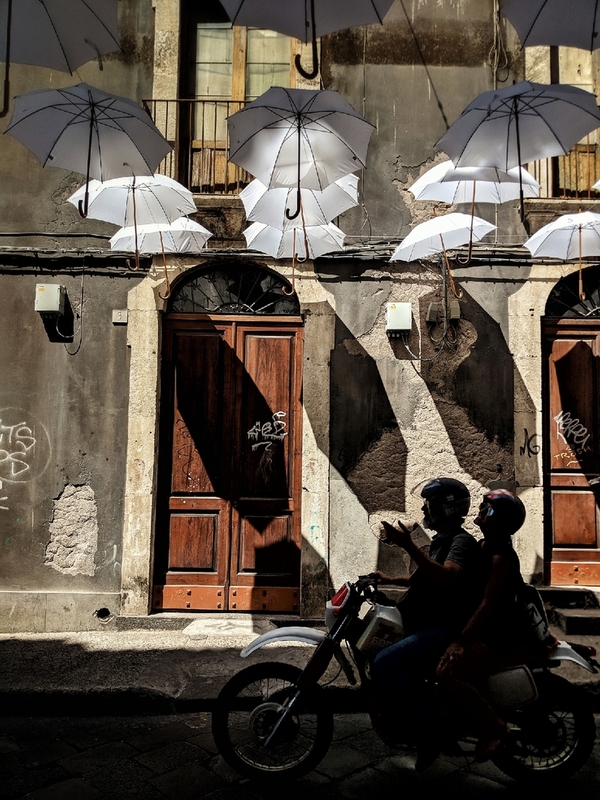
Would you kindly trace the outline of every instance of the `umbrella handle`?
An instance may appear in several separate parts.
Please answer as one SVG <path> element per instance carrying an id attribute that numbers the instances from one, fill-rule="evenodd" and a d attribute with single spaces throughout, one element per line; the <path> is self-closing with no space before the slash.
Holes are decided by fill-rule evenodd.
<path id="1" fill-rule="evenodd" d="M 312 26 L 311 30 L 312 34 L 312 69 L 310 72 L 302 67 L 300 54 L 296 54 L 295 59 L 295 67 L 301 76 L 308 80 L 312 80 L 319 74 L 319 60 L 315 27 L 315 19 L 314 0 L 311 0 L 311 20 Z"/>
<path id="2" fill-rule="evenodd" d="M 84 200 L 78 200 L 78 207 L 79 213 L 82 218 L 86 218 L 88 216 L 89 206 L 89 183 L 86 183 L 86 187 L 85 191 Z"/>
<path id="3" fill-rule="evenodd" d="M 466 259 L 461 258 L 458 254 L 455 256 L 457 263 L 464 265 L 468 265 L 470 263 L 472 256 L 473 230 L 474 222 L 475 200 L 476 194 L 476 185 L 477 181 L 473 181 L 473 189 L 471 207 L 471 219 L 469 243 L 469 247 Z"/>
<path id="4" fill-rule="evenodd" d="M 298 187 L 296 196 L 297 200 L 297 205 L 296 209 L 294 213 L 290 213 L 290 209 L 286 208 L 285 211 L 286 218 L 289 220 L 293 220 L 299 216 L 301 207 L 301 192 L 300 187 Z"/>
<path id="5" fill-rule="evenodd" d="M 165 300 L 169 298 L 171 294 L 171 288 L 168 274 L 166 258 L 164 247 L 164 243 L 162 233 L 160 230 L 159 233 L 162 254 L 163 266 L 165 274 L 166 288 L 166 294 L 164 295 L 159 292 L 158 294 L 161 299 Z"/>
<path id="6" fill-rule="evenodd" d="M 9 78 L 10 62 L 11 37 L 12 19 L 12 0 L 8 0 L 7 15 L 6 47 L 5 54 L 4 90 L 3 95 L 3 107 L 0 113 L 0 118 L 5 117 L 7 114 L 9 109 L 10 95 L 10 82 Z"/>

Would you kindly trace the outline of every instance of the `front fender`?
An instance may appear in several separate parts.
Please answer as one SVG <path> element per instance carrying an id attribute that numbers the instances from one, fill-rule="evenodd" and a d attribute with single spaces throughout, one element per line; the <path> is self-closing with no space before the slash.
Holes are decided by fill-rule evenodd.
<path id="1" fill-rule="evenodd" d="M 294 626 L 292 627 L 280 628 L 269 631 L 258 637 L 241 651 L 240 656 L 245 658 L 255 651 L 269 644 L 286 641 L 294 641 L 305 644 L 317 645 L 321 643 L 327 634 L 322 631 L 306 627 Z"/>

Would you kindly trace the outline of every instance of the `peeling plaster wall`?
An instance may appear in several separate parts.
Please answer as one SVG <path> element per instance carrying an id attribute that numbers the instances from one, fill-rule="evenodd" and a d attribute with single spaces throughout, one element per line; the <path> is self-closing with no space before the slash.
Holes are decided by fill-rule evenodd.
<path id="1" fill-rule="evenodd" d="M 77 486 L 68 484 L 53 505 L 53 518 L 49 525 L 50 540 L 46 548 L 45 564 L 63 574 L 95 576 L 94 560 L 98 545 L 97 504 L 93 489 L 89 485 Z"/>

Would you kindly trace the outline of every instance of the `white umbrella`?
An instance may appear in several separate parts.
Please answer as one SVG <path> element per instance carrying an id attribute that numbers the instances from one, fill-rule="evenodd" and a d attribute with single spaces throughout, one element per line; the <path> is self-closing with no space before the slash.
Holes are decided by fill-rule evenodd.
<path id="1" fill-rule="evenodd" d="M 447 154 L 457 167 L 468 166 L 495 166 L 505 171 L 527 162 L 567 153 L 582 138 L 600 125 L 600 116 L 595 95 L 573 86 L 556 84 L 547 85 L 523 81 L 512 86 L 484 92 L 474 99 L 436 144 Z M 523 194 L 521 194 L 521 218 L 524 218 Z"/>
<path id="2" fill-rule="evenodd" d="M 255 222 L 244 231 L 248 248 L 268 254 L 275 258 L 314 259 L 328 252 L 343 250 L 343 243 L 345 235 L 340 229 L 331 223 L 325 225 L 309 226 L 305 228 L 294 228 L 284 231 L 261 223 Z"/>
<path id="3" fill-rule="evenodd" d="M 512 86 L 484 92 L 474 99 L 436 144 L 447 154 L 456 166 L 495 166 L 505 171 L 528 162 L 556 155 L 566 154 L 582 138 L 600 125 L 600 115 L 594 94 L 570 85 L 555 84 L 547 85 L 524 81 Z"/>
<path id="4" fill-rule="evenodd" d="M 107 93 L 84 83 L 67 88 L 34 91 L 17 97 L 11 122 L 6 131 L 26 146 L 39 158 L 43 166 L 49 165 L 83 173 L 87 184 L 91 177 L 103 181 L 113 178 L 134 175 L 152 175 L 159 164 L 172 148 L 155 126 L 147 112 L 131 99 Z M 87 203 L 89 196 L 86 192 L 84 206 L 79 209 L 84 217 L 87 213 Z"/>
<path id="5" fill-rule="evenodd" d="M 389 261 L 401 260 L 412 261 L 428 257 L 439 252 L 443 253 L 451 289 L 454 295 L 458 297 L 462 296 L 462 290 L 457 292 L 451 272 L 447 254 L 447 250 L 460 246 L 475 239 L 477 241 L 497 227 L 481 218 L 456 212 L 430 219 L 416 226 L 395 250 Z"/>
<path id="6" fill-rule="evenodd" d="M 184 216 L 169 224 L 149 224 L 137 226 L 137 245 L 141 253 L 154 254 L 167 253 L 199 253 L 213 234 L 201 225 Z M 136 248 L 136 233 L 132 225 L 118 230 L 109 241 L 112 250 L 127 252 L 134 252 Z"/>
<path id="7" fill-rule="evenodd" d="M 292 221 L 287 218 L 285 212 L 288 205 L 290 192 L 295 191 L 288 188 L 277 188 L 269 189 L 256 178 L 239 195 L 243 203 L 248 221 L 260 222 L 284 230 L 292 227 L 321 225 L 329 222 L 344 211 L 358 204 L 358 176 L 351 174 L 339 179 L 325 188 L 322 192 L 301 188 L 301 214 Z"/>
<path id="8" fill-rule="evenodd" d="M 563 215 L 543 227 L 527 240 L 523 245 L 529 250 L 533 256 L 555 258 L 565 261 L 572 260 L 579 260 L 579 291 L 581 300 L 585 299 L 582 283 L 582 258 L 600 258 L 600 215 L 587 211 L 576 214 Z"/>
<path id="9" fill-rule="evenodd" d="M 78 189 L 67 201 L 78 207 L 84 201 L 86 188 L 89 192 L 88 217 L 113 223 L 123 227 L 136 224 L 169 223 L 185 215 L 196 213 L 197 209 L 191 192 L 181 184 L 167 176 L 158 174 L 153 176 L 129 177 L 116 178 L 104 182 L 93 180 Z"/>
<path id="10" fill-rule="evenodd" d="M 8 110 L 9 92 L 9 70 L 11 62 L 46 67 L 71 73 L 84 63 L 120 49 L 118 30 L 117 0 L 16 0 L 0 0 L 0 18 L 7 25 L 0 24 L 0 53 L 5 55 L 4 86 L 4 107 L 0 116 L 4 116 Z"/>
<path id="11" fill-rule="evenodd" d="M 487 203 L 500 204 L 513 200 L 518 200 L 520 196 L 520 182 L 522 183 L 524 196 L 535 197 L 539 196 L 540 185 L 528 171 L 521 167 L 512 168 L 506 172 L 495 167 L 455 167 L 452 161 L 445 161 L 431 168 L 416 180 L 409 188 L 416 200 L 426 200 L 443 202 L 451 205 L 465 203 Z"/>
<path id="12" fill-rule="evenodd" d="M 280 186 L 297 187 L 297 208 L 295 214 L 285 213 L 289 219 L 299 215 L 300 188 L 306 188 L 321 191 L 332 182 L 364 166 L 370 137 L 374 128 L 336 92 L 273 87 L 258 98 L 228 118 L 230 145 L 230 160 L 248 171 L 270 188 Z"/>
<path id="13" fill-rule="evenodd" d="M 472 215 L 453 212 L 442 216 L 435 217 L 416 226 L 395 250 L 390 261 L 398 260 L 411 261 L 426 258 L 434 254 L 466 244 L 469 240 L 472 232 L 473 238 L 477 241 L 496 228 L 496 226 L 476 216 L 472 222 Z"/>
<path id="14" fill-rule="evenodd" d="M 571 0 L 504 0 L 500 12 L 509 19 L 518 33 L 523 46 L 530 45 L 542 45 L 569 46 L 592 51 L 600 46 L 600 5 L 598 0 L 579 0 L 575 3 Z"/>
<path id="15" fill-rule="evenodd" d="M 262 28 L 276 31 L 306 42 L 313 41 L 313 69 L 309 73 L 303 69 L 297 55 L 296 65 L 301 74 L 308 79 L 314 78 L 318 72 L 318 64 L 316 39 L 329 33 L 347 28 L 370 23 L 380 23 L 392 4 L 393 0 L 310 0 L 288 0 L 276 3 L 271 0 L 220 0 L 233 24 Z"/>

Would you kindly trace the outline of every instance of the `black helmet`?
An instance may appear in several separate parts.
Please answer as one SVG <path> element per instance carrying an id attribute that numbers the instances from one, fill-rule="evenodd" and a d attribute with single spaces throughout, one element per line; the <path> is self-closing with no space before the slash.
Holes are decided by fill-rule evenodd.
<path id="1" fill-rule="evenodd" d="M 497 489 L 491 491 L 484 496 L 484 502 L 491 506 L 494 516 L 497 520 L 498 525 L 501 525 L 511 535 L 521 528 L 526 518 L 526 511 L 523 503 L 517 495 L 505 489 Z"/>
<path id="2" fill-rule="evenodd" d="M 422 487 L 420 494 L 428 506 L 428 512 L 431 522 L 435 523 L 443 518 L 447 519 L 455 517 L 462 519 L 467 515 L 470 507 L 470 494 L 465 484 L 452 478 L 442 477 L 427 481 Z"/>

